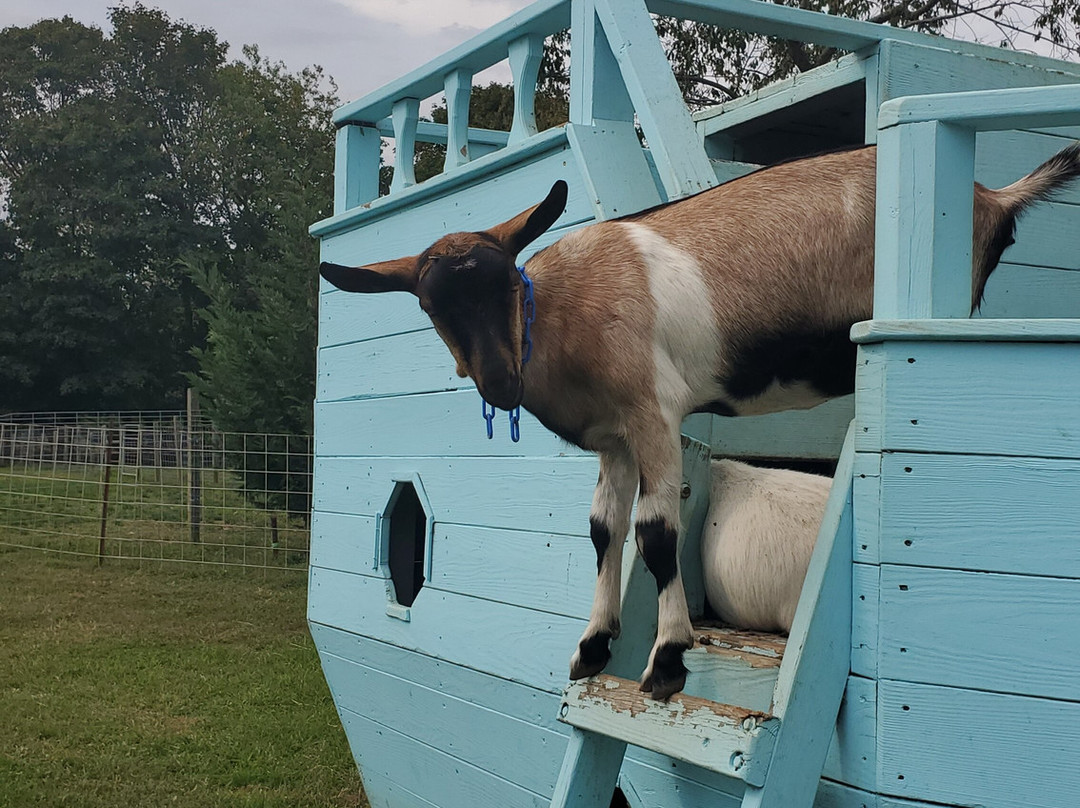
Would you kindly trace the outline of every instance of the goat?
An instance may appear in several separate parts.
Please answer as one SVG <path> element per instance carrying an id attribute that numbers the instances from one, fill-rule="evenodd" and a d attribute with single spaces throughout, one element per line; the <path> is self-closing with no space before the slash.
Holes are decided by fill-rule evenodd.
<path id="1" fill-rule="evenodd" d="M 666 699 L 685 685 L 682 651 L 692 646 L 693 636 L 676 555 L 681 470 L 679 428 L 683 418 L 694 411 L 733 416 L 809 407 L 854 389 L 855 348 L 848 337 L 851 324 L 872 317 L 876 148 L 867 147 L 774 165 L 680 201 L 576 230 L 529 259 L 525 267 L 535 290 L 530 362 L 523 364 L 524 281 L 515 266 L 518 253 L 551 226 L 564 210 L 568 186 L 560 179 L 541 203 L 486 231 L 445 235 L 418 255 L 355 268 L 323 263 L 320 274 L 339 289 L 365 293 L 401 290 L 414 294 L 454 357 L 458 375 L 472 377 L 486 402 L 506 410 L 521 405 L 558 436 L 599 456 L 600 471 L 590 516 L 590 534 L 598 557 L 598 580 L 589 622 L 570 663 L 572 680 L 600 673 L 610 658 L 609 642 L 619 634 L 621 547 L 637 488 L 636 545 L 658 586 L 659 630 L 639 686 L 657 699 Z M 1016 217 L 1026 207 L 1080 174 L 1080 145 L 1075 143 L 1009 187 L 996 191 L 974 186 L 973 307 L 980 302 L 986 279 L 1011 241 Z"/>
<path id="2" fill-rule="evenodd" d="M 711 498 L 701 538 L 701 561 L 706 597 L 713 611 L 725 622 L 739 629 L 789 633 L 830 491 L 831 478 L 783 469 L 761 468 L 730 460 L 714 460 L 711 464 Z"/>

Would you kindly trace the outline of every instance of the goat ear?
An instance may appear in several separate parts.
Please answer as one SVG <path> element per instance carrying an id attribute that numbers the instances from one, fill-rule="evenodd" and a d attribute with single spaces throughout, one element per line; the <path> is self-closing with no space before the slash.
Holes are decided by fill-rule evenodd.
<path id="1" fill-rule="evenodd" d="M 320 273 L 326 280 L 339 289 L 350 292 L 375 293 L 394 291 L 403 291 L 414 292 L 418 274 L 418 259 L 416 255 L 360 267 L 350 267 L 326 262 L 320 263 Z"/>
<path id="2" fill-rule="evenodd" d="M 559 180 L 552 187 L 547 197 L 540 203 L 509 220 L 486 231 L 499 241 L 508 252 L 515 256 L 530 243 L 542 234 L 557 220 L 564 210 L 567 199 L 568 186 L 565 181 Z"/>

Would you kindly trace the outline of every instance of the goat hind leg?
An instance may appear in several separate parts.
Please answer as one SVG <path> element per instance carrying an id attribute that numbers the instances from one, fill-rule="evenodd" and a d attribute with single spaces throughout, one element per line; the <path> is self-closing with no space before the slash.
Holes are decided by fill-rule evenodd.
<path id="1" fill-rule="evenodd" d="M 629 528 L 630 513 L 637 482 L 637 471 L 628 452 L 609 452 L 600 454 L 600 472 L 590 515 L 590 534 L 597 553 L 598 576 L 589 623 L 571 660 L 569 677 L 574 680 L 597 674 L 604 669 L 610 659 L 610 642 L 619 636 L 620 628 L 622 547 Z"/>

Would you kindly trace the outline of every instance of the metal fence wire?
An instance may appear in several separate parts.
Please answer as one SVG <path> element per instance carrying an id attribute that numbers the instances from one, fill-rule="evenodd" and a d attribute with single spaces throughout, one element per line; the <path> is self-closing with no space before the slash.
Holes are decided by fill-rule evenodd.
<path id="1" fill-rule="evenodd" d="M 39 414 L 0 415 L 0 545 L 93 557 L 100 562 L 119 560 L 153 563 L 172 562 L 266 569 L 305 570 L 308 560 L 312 457 L 311 436 L 220 432 L 199 417 L 188 420 L 182 412 Z"/>

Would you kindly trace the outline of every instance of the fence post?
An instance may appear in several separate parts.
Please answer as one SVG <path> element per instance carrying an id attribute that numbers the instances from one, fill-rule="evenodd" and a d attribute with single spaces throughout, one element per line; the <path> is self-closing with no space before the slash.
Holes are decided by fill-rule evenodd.
<path id="1" fill-rule="evenodd" d="M 112 450 L 112 438 L 109 428 L 104 428 L 103 433 L 103 456 L 104 470 L 102 492 L 102 506 L 99 539 L 98 556 L 98 565 L 102 566 L 105 556 L 105 546 L 111 474 L 112 466 L 115 456 Z"/>
<path id="2" fill-rule="evenodd" d="M 190 540 L 194 543 L 200 543 L 201 513 L 201 445 L 200 436 L 193 423 L 199 412 L 197 393 L 190 387 L 187 391 L 187 456 L 189 473 L 188 478 L 188 489 Z"/>

